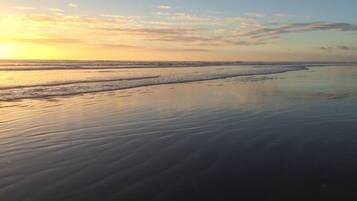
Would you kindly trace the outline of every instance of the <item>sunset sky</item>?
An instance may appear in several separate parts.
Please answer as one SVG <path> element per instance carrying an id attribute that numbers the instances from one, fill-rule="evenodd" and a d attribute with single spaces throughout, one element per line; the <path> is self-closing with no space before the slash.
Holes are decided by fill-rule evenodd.
<path id="1" fill-rule="evenodd" d="M 0 0 L 0 59 L 99 59 L 122 60 L 228 60 L 257 61 L 357 61 L 357 1 L 353 0 L 221 0 L 168 0 L 164 1 L 156 0 L 76 0 L 72 1 L 58 0 L 51 1 L 47 0 Z"/>

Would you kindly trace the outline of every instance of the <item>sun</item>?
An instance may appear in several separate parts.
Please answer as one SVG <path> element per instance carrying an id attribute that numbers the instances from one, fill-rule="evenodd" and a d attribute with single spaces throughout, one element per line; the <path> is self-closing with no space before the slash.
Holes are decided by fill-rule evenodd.
<path id="1" fill-rule="evenodd" d="M 5 44 L 0 44 L 0 59 L 6 59 L 6 57 L 8 57 L 9 50 L 8 46 L 4 45 Z"/>

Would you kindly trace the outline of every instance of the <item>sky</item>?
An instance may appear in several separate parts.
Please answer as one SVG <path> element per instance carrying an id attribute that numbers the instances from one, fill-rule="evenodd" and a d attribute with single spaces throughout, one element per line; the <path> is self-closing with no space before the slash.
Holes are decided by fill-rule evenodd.
<path id="1" fill-rule="evenodd" d="M 357 61 L 357 1 L 352 0 L 209 0 L 66 0 L 0 0 L 0 59 L 54 59 L 87 60 L 171 60 L 246 61 Z"/>

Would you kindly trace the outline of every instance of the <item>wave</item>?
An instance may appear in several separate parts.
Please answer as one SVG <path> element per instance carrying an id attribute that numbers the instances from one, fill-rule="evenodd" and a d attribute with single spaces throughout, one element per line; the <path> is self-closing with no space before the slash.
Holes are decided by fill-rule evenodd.
<path id="1" fill-rule="evenodd" d="M 0 61 L 0 71 L 37 71 L 60 70 L 86 70 L 105 69 L 109 70 L 133 68 L 167 68 L 190 67 L 205 67 L 228 66 L 244 65 L 265 66 L 269 65 L 272 66 L 304 66 L 347 65 L 352 63 L 341 62 L 337 63 L 309 62 L 310 63 L 304 62 L 242 62 L 238 61 L 224 62 L 218 62 L 196 61 L 191 62 L 187 61 L 174 61 L 166 62 L 160 61 L 156 62 L 150 61 L 151 62 L 139 61 L 134 62 L 130 61 Z"/>
<path id="2" fill-rule="evenodd" d="M 297 65 L 293 66 L 268 67 L 254 68 L 244 71 L 236 71 L 233 67 L 227 70 L 219 71 L 218 70 L 187 74 L 180 74 L 147 76 L 128 78 L 113 79 L 93 80 L 82 80 L 59 83 L 49 83 L 34 85 L 20 86 L 16 86 L 0 88 L 0 101 L 8 101 L 22 99 L 33 99 L 57 96 L 65 96 L 89 93 L 109 91 L 119 90 L 140 87 L 158 85 L 182 83 L 202 81 L 231 78 L 241 76 L 245 76 L 264 75 L 281 73 L 300 70 L 307 70 L 306 66 Z"/>
<path id="3" fill-rule="evenodd" d="M 159 76 L 149 76 L 145 77 L 136 77 L 124 78 L 112 79 L 94 80 L 81 80 L 75 81 L 61 82 L 49 83 L 45 84 L 27 85 L 22 85 L 7 87 L 0 87 L 0 91 L 1 90 L 22 89 L 38 87 L 52 87 L 70 85 L 76 84 L 95 83 L 107 82 L 124 81 L 140 80 L 147 79 L 151 79 L 161 77 Z"/>
<path id="4" fill-rule="evenodd" d="M 108 61 L 68 61 L 70 62 L 62 61 L 44 61 L 40 62 L 30 61 L 23 62 L 19 61 L 17 62 L 0 62 L 0 71 L 29 71 L 52 70 L 81 70 L 104 69 L 115 69 L 138 68 L 161 68 L 184 67 L 203 67 L 227 65 L 237 65 L 237 62 L 142 62 Z"/>

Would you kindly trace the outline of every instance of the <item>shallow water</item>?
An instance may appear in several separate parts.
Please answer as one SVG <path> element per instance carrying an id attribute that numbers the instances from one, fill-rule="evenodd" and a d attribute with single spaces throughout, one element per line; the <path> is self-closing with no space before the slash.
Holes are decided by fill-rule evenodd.
<path id="1" fill-rule="evenodd" d="M 357 162 L 357 67 L 327 66 L 313 67 L 308 70 L 287 72 L 282 74 L 248 76 L 197 82 L 142 87 L 116 91 L 34 100 L 0 101 L 0 200 L 12 201 L 63 200 L 133 200 L 137 201 L 158 200 L 260 200 L 350 200 L 356 198 Z"/>
<path id="2" fill-rule="evenodd" d="M 209 66 L 202 67 L 200 63 L 195 67 L 180 66 L 176 63 L 169 63 L 162 67 L 163 64 L 149 67 L 124 67 L 122 63 L 107 62 L 106 65 L 112 64 L 109 70 L 99 62 L 88 63 L 84 65 L 80 62 L 74 63 L 48 63 L 41 63 L 38 67 L 33 67 L 31 62 L 22 62 L 20 66 L 1 63 L 0 68 L 0 101 L 6 101 L 29 98 L 41 98 L 57 96 L 64 96 L 88 93 L 118 90 L 147 86 L 180 83 L 219 79 L 251 75 L 263 75 L 281 73 L 291 71 L 306 70 L 306 65 L 299 64 L 291 65 L 262 65 L 258 66 L 250 65 L 220 65 L 214 66 L 215 62 Z M 178 65 L 178 67 L 170 67 L 169 65 Z M 64 64 L 68 69 L 63 69 Z M 22 66 L 26 66 L 26 71 Z"/>

